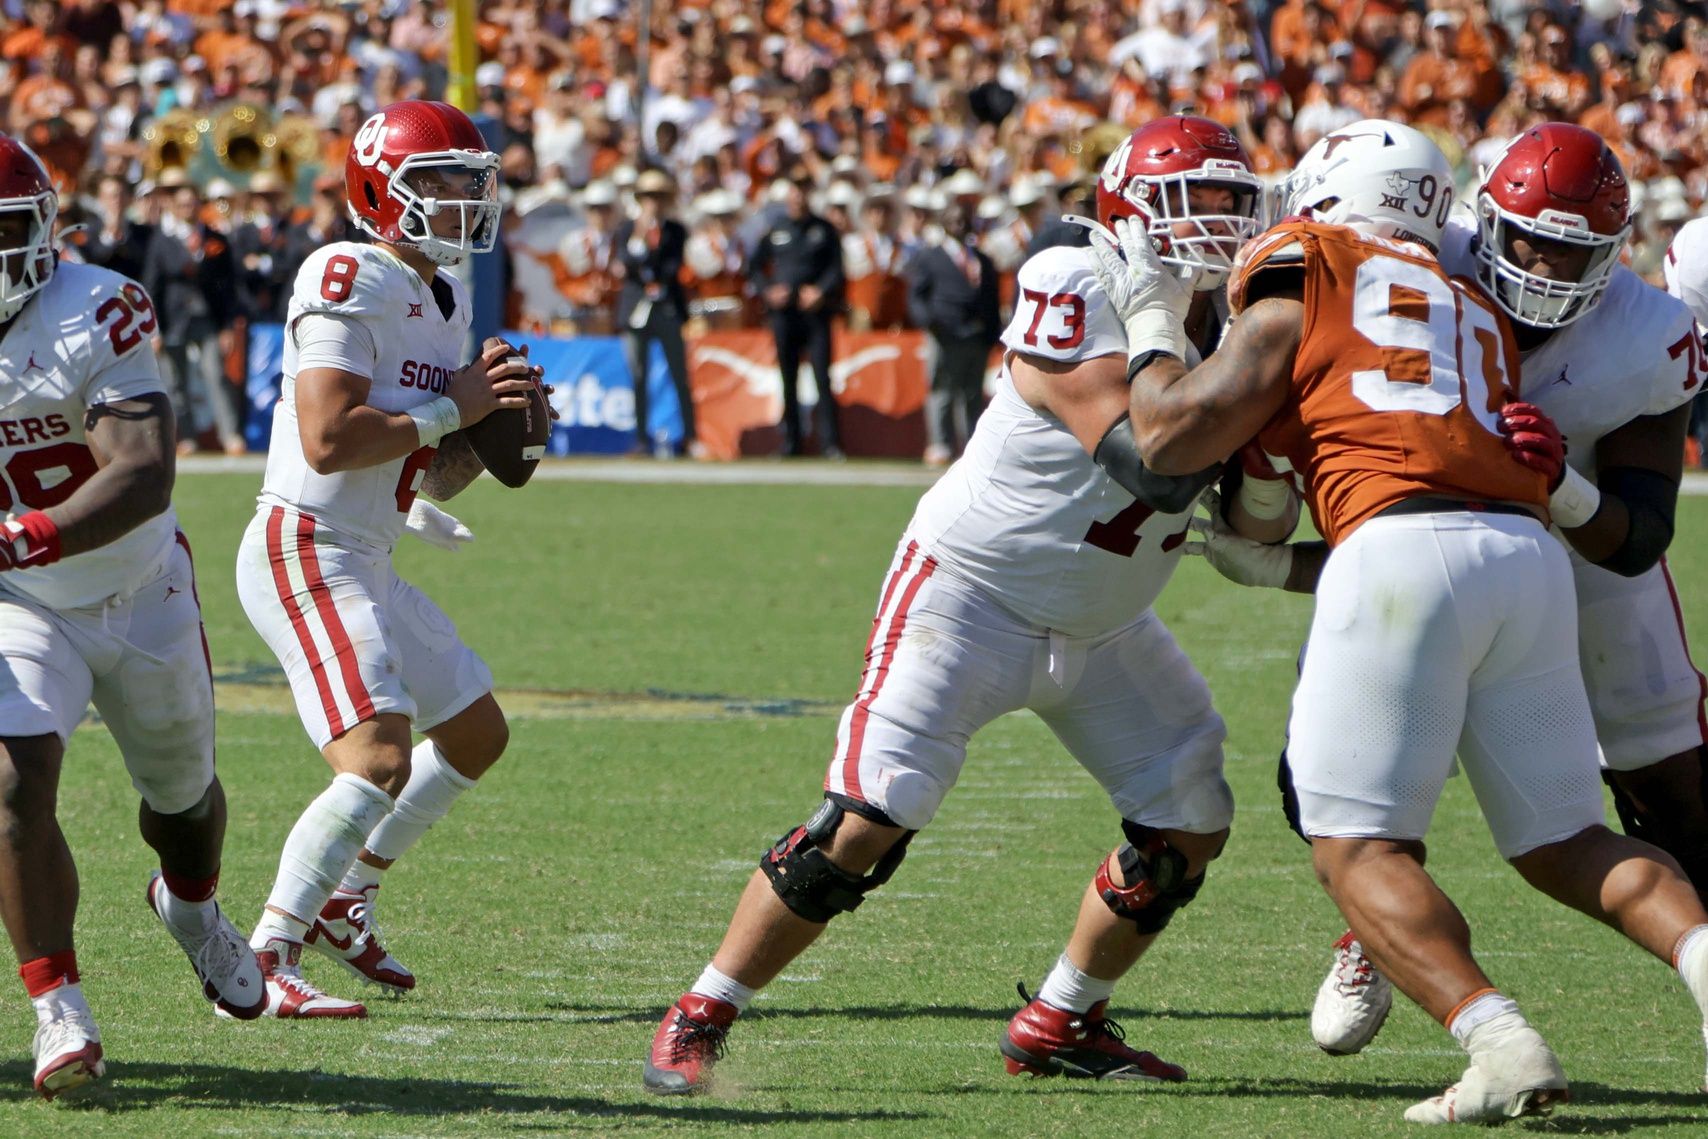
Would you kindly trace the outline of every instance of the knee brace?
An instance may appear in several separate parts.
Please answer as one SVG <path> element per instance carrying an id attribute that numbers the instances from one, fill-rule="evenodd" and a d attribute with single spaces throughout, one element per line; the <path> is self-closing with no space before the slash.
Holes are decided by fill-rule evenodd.
<path id="1" fill-rule="evenodd" d="M 1133 922 L 1141 934 L 1156 934 L 1166 927 L 1176 911 L 1189 904 L 1201 888 L 1205 875 L 1187 878 L 1188 858 L 1169 844 L 1159 830 L 1124 820 L 1121 826 L 1127 841 L 1117 852 L 1118 862 L 1127 885 L 1115 886 L 1109 871 L 1107 858 L 1099 865 L 1094 884 L 1097 893 L 1116 916 Z"/>
<path id="2" fill-rule="evenodd" d="M 909 831 L 881 857 L 868 875 L 852 874 L 833 864 L 820 848 L 834 834 L 850 808 L 875 822 L 893 826 L 893 822 L 880 812 L 839 796 L 828 796 L 808 822 L 783 836 L 761 857 L 760 866 L 778 897 L 791 912 L 812 923 L 826 923 L 839 913 L 852 912 L 862 904 L 865 894 L 887 882 L 904 858 L 907 845 L 915 832 Z"/>
<path id="3" fill-rule="evenodd" d="M 1603 781 L 1611 790 L 1617 815 L 1626 834 L 1660 848 L 1676 860 L 1700 895 L 1708 896 L 1708 834 L 1702 833 L 1696 825 L 1701 803 L 1708 803 L 1708 756 L 1701 747 L 1696 752 L 1702 771 L 1699 781 L 1701 798 L 1695 803 L 1656 802 L 1640 803 L 1618 782 L 1612 772 L 1603 771 Z"/>

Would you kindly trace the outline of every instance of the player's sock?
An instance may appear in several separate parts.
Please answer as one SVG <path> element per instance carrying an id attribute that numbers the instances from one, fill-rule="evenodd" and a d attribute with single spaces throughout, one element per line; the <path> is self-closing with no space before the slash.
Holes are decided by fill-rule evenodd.
<path id="1" fill-rule="evenodd" d="M 739 1011 L 744 1011 L 756 995 L 757 991 L 734 980 L 708 964 L 690 989 L 692 993 L 731 1004 Z"/>
<path id="2" fill-rule="evenodd" d="M 215 920 L 218 910 L 214 899 L 219 877 L 218 871 L 206 878 L 190 878 L 162 869 L 161 876 L 165 889 L 156 900 L 161 917 L 173 926 L 186 932 L 199 933 L 205 929 Z"/>
<path id="3" fill-rule="evenodd" d="M 301 941 L 309 920 L 318 915 L 372 834 L 392 808 L 393 800 L 378 787 L 354 774 L 342 772 L 303 812 L 288 837 L 281 855 L 279 870 L 262 919 L 253 932 L 252 944 L 261 948 L 271 936 Z"/>
<path id="4" fill-rule="evenodd" d="M 1087 1012 L 1098 1002 L 1107 1000 L 1112 994 L 1117 982 L 1093 977 L 1078 969 L 1064 951 L 1045 979 L 1036 995 L 1038 999 L 1058 1009 L 1081 1013 Z"/>
<path id="5" fill-rule="evenodd" d="M 1472 994 L 1450 1013 L 1447 1020 L 1447 1027 L 1461 1046 L 1470 1052 L 1472 1037 L 1481 1026 L 1509 1014 L 1516 1019 L 1517 1025 L 1526 1023 L 1515 1002 L 1491 987 Z"/>
<path id="6" fill-rule="evenodd" d="M 430 740 L 425 740 L 413 749 L 411 756 L 411 774 L 392 811 L 368 837 L 366 850 L 378 858 L 391 862 L 402 856 L 440 819 L 444 817 L 459 796 L 475 785 L 475 781 L 457 773 Z M 358 860 L 344 877 L 339 889 L 356 894 L 378 882 L 381 871 Z"/>
<path id="7" fill-rule="evenodd" d="M 44 1006 L 42 1002 L 64 999 L 66 989 L 74 990 L 70 998 L 81 1004 L 80 980 L 74 950 L 65 950 L 22 963 L 18 968 L 19 975 L 39 1013 Z"/>

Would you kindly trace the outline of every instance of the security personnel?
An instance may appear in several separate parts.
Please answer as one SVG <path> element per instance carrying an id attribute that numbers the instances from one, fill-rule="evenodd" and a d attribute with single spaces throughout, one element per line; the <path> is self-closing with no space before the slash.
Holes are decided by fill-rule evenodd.
<path id="1" fill-rule="evenodd" d="M 907 267 L 909 320 L 928 334 L 931 371 L 926 407 L 927 445 L 924 462 L 931 467 L 944 467 L 970 436 L 983 408 L 983 384 L 987 361 L 1002 332 L 998 272 L 990 257 L 978 248 L 971 220 L 962 206 L 954 205 L 943 213 L 941 241 L 918 252 Z"/>
<path id="2" fill-rule="evenodd" d="M 784 455 L 794 456 L 802 453 L 802 434 L 796 384 L 803 349 L 811 363 L 817 388 L 817 437 L 820 453 L 828 458 L 843 458 L 836 406 L 831 385 L 831 318 L 843 305 L 844 271 L 840 236 L 826 219 L 809 212 L 810 175 L 802 168 L 789 172 L 784 215 L 759 240 L 752 260 L 750 281 L 766 307 L 775 341 L 784 399 Z"/>

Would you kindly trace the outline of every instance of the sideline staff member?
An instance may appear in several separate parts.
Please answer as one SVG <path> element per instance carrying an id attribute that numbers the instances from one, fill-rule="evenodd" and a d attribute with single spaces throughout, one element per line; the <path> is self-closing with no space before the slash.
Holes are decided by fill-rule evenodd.
<path id="1" fill-rule="evenodd" d="M 840 236 L 827 220 L 810 212 L 807 199 L 812 180 L 804 168 L 790 171 L 784 214 L 760 239 L 753 258 L 751 280 L 765 304 L 775 341 L 783 392 L 784 455 L 794 456 L 802 453 L 802 434 L 796 384 L 803 348 L 811 364 L 817 388 L 817 436 L 820 452 L 827 458 L 843 458 L 830 374 L 832 317 L 842 304 L 844 275 Z"/>

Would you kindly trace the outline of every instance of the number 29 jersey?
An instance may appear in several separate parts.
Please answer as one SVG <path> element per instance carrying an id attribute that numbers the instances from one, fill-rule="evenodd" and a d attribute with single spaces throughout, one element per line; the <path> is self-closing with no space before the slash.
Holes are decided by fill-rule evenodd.
<path id="1" fill-rule="evenodd" d="M 143 287 L 109 270 L 80 263 L 60 262 L 49 282 L 21 309 L 0 345 L 0 515 L 15 515 L 62 504 L 98 470 L 86 441 L 85 422 L 89 408 L 165 391 L 150 338 L 157 328 L 155 311 Z M 49 608 L 62 609 L 93 605 L 115 595 L 127 595 L 160 575 L 174 547 L 177 521 L 171 507 L 110 543 L 42 567 L 14 570 L 0 576 L 0 593 L 11 590 Z"/>
<path id="2" fill-rule="evenodd" d="M 397 539 L 435 448 L 423 446 L 409 455 L 373 466 L 321 475 L 309 466 L 302 446 L 296 405 L 298 373 L 313 367 L 334 367 L 371 379 L 366 404 L 393 415 L 445 395 L 451 375 L 461 364 L 472 312 L 460 280 L 440 271 L 432 287 L 394 255 L 376 246 L 344 241 L 326 246 L 309 257 L 297 275 L 287 314 L 281 398 L 275 412 L 260 505 L 281 507 L 312 516 L 320 526 L 378 548 L 389 549 Z M 303 317 L 322 315 L 345 323 L 335 350 L 313 336 L 317 321 L 304 326 Z"/>
<path id="3" fill-rule="evenodd" d="M 1164 515 L 1150 511 L 1105 474 L 1066 426 L 1023 400 L 1004 366 L 997 379 L 994 397 L 982 414 L 962 456 L 920 500 L 907 536 L 947 571 L 973 583 L 1016 616 L 1037 627 L 1077 637 L 1093 636 L 1123 628 L 1141 615 L 1159 595 L 1177 564 L 1192 510 Z M 1089 249 L 1054 246 L 1024 262 L 1017 276 L 1016 309 L 1001 341 L 1016 353 L 1067 363 L 1126 353 L 1126 333 L 1092 270 Z"/>
<path id="4" fill-rule="evenodd" d="M 1263 449 L 1300 474 L 1316 528 L 1333 546 L 1360 524 L 1403 499 L 1433 495 L 1472 500 L 1515 502 L 1542 508 L 1548 498 L 1543 477 L 1511 459 L 1497 430 L 1499 406 L 1517 397 L 1518 353 L 1507 323 L 1477 290 L 1451 279 L 1424 247 L 1365 235 L 1347 227 L 1291 220 L 1256 238 L 1230 283 L 1230 306 L 1237 315 L 1253 292 L 1254 277 L 1271 270 L 1303 275 L 1304 322 L 1286 402 L 1257 436 Z"/>

